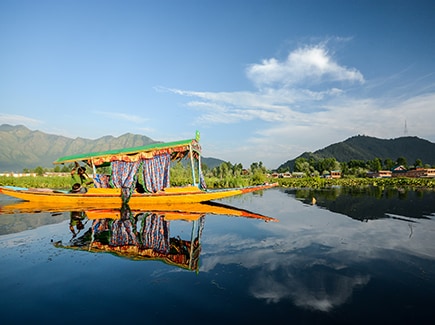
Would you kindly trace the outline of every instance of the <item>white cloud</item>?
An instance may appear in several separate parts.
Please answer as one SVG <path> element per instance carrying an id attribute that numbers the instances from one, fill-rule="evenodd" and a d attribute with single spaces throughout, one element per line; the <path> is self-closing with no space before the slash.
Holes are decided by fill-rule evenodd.
<path id="1" fill-rule="evenodd" d="M 32 118 L 26 116 L 7 114 L 0 114 L 0 124 L 22 125 L 25 125 L 30 127 L 34 127 L 38 125 L 42 124 L 42 121 Z"/>
<path id="2" fill-rule="evenodd" d="M 391 78 L 385 77 L 383 83 L 380 77 L 375 81 L 365 80 L 361 72 L 355 68 L 342 66 L 332 57 L 324 44 L 301 47 L 289 53 L 286 59 L 281 61 L 276 58 L 270 58 L 249 66 L 246 71 L 247 76 L 257 88 L 255 91 L 207 92 L 162 88 L 157 90 L 170 92 L 189 98 L 186 106 L 197 111 L 197 124 L 217 125 L 220 129 L 223 125 L 236 124 L 244 128 L 246 141 L 233 148 L 231 153 L 223 147 L 214 156 L 225 155 L 224 159 L 245 164 L 255 161 L 262 161 L 268 168 L 276 168 L 287 160 L 295 158 L 306 151 L 314 151 L 357 134 L 363 134 L 383 138 L 393 138 L 403 136 L 405 119 L 407 122 L 409 135 L 415 135 L 434 141 L 435 137 L 432 124 L 433 106 L 435 102 L 435 93 L 415 91 L 416 88 L 408 87 L 408 92 L 395 83 L 389 84 Z M 393 81 L 398 82 L 399 76 L 394 76 Z M 428 80 L 430 90 L 433 84 Z M 407 78 L 407 84 L 413 84 Z M 420 83 L 418 89 L 424 89 Z"/>
<path id="3" fill-rule="evenodd" d="M 101 115 L 106 117 L 107 118 L 117 120 L 122 120 L 135 123 L 142 123 L 149 120 L 140 116 L 122 113 L 113 112 L 95 111 L 93 112 L 96 114 Z"/>
<path id="4" fill-rule="evenodd" d="M 364 82 L 364 77 L 357 69 L 344 67 L 335 62 L 323 45 L 318 45 L 314 46 L 309 46 L 297 49 L 289 54 L 286 60 L 281 62 L 274 58 L 264 60 L 259 64 L 252 64 L 247 69 L 247 77 L 260 87 L 274 85 L 279 85 L 284 87 L 288 87 L 307 82 L 312 83 L 317 83 L 321 81 L 339 81 Z"/>

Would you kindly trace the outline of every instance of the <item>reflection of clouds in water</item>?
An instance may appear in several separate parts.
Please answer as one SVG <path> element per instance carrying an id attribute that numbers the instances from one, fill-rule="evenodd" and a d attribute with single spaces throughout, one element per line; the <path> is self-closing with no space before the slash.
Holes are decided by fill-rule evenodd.
<path id="1" fill-rule="evenodd" d="M 283 299 L 291 299 L 296 306 L 323 311 L 328 311 L 346 302 L 357 287 L 366 285 L 371 277 L 367 274 L 362 274 L 351 270 L 354 263 L 367 263 L 375 259 L 391 260 L 395 258 L 391 251 L 435 260 L 435 247 L 434 243 L 435 223 L 431 220 L 421 219 L 414 223 L 393 219 L 385 219 L 366 222 L 357 221 L 343 215 L 313 206 L 307 206 L 293 199 L 275 192 L 266 191 L 264 196 L 274 204 L 262 205 L 262 200 L 254 200 L 242 206 L 279 219 L 278 223 L 260 223 L 256 226 L 264 237 L 259 239 L 255 236 L 242 238 L 237 232 L 219 236 L 208 236 L 203 250 L 201 272 L 211 271 L 219 264 L 224 265 L 235 264 L 258 273 L 255 280 L 250 285 L 250 291 L 254 297 L 276 304 Z"/>
<path id="2" fill-rule="evenodd" d="M 257 248 L 253 250 L 246 249 L 250 240 L 243 240 L 239 243 L 245 248 L 241 251 L 221 255 L 212 253 L 211 256 L 204 256 L 202 265 L 201 272 L 211 271 L 219 264 L 227 265 L 232 264 L 237 264 L 249 269 L 255 269 L 256 274 L 255 279 L 250 285 L 250 292 L 256 299 L 263 299 L 270 303 L 277 303 L 284 299 L 291 299 L 296 306 L 322 311 L 328 311 L 346 302 L 351 296 L 356 287 L 363 286 L 369 282 L 369 275 L 353 274 L 345 264 L 332 259 L 319 257 L 319 254 L 312 255 L 303 252 L 307 249 L 296 249 L 285 254 L 276 251 L 272 241 L 262 241 L 264 248 L 259 248 L 257 243 L 252 244 Z M 325 253 L 331 249 L 324 248 Z"/>
<path id="3" fill-rule="evenodd" d="M 259 299 L 265 299 L 267 302 L 276 303 L 283 299 L 291 299 L 295 305 L 303 308 L 307 308 L 326 312 L 346 302 L 352 296 L 353 290 L 357 287 L 366 285 L 369 281 L 369 276 L 355 275 L 351 277 L 347 275 L 340 274 L 335 270 L 325 266 L 320 268 L 313 267 L 296 271 L 297 277 L 287 270 L 280 272 L 278 281 L 276 275 L 266 274 L 258 275 L 250 289 L 253 296 Z"/>

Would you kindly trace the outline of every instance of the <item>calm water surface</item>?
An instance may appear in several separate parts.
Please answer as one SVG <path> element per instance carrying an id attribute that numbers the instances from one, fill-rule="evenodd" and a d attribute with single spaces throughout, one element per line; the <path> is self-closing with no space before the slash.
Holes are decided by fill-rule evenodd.
<path id="1" fill-rule="evenodd" d="M 87 250 L 86 243 L 107 240 L 91 234 L 93 220 L 83 219 L 84 228 L 74 238 L 70 229 L 71 213 L 0 214 L 0 323 L 5 324 L 94 324 L 98 323 L 195 324 L 361 324 L 374 323 L 397 324 L 433 324 L 435 319 L 435 193 L 373 190 L 327 190 L 322 191 L 271 189 L 267 191 L 226 199 L 219 202 L 278 219 L 276 223 L 255 219 L 208 214 L 194 222 L 156 219 L 142 215 L 138 217 L 135 230 L 143 233 L 142 241 L 152 242 L 162 249 L 169 244 L 179 243 L 178 248 L 198 253 L 189 260 L 169 261 L 125 258 L 113 253 L 99 253 Z M 14 200 L 0 195 L 0 207 Z M 123 241 L 130 241 L 124 228 L 119 230 Z M 144 232 L 151 227 L 158 231 L 151 237 Z M 65 248 L 74 245 L 77 249 Z"/>

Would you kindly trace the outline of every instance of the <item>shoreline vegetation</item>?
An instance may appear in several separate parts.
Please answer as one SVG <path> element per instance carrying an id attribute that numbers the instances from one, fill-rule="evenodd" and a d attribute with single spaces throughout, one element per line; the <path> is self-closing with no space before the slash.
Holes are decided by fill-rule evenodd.
<path id="1" fill-rule="evenodd" d="M 205 177 L 206 184 L 209 189 L 215 189 L 235 187 L 235 188 L 261 184 L 266 182 L 271 183 L 277 182 L 280 187 L 289 188 L 310 188 L 317 189 L 339 187 L 372 187 L 425 190 L 435 190 L 435 178 L 406 178 L 402 177 L 386 178 L 362 178 L 354 177 L 333 179 L 333 178 L 312 177 L 294 178 L 274 178 L 268 177 L 264 174 L 257 174 L 248 176 L 228 177 L 221 178 L 217 177 Z M 11 186 L 31 188 L 40 188 L 69 189 L 77 180 L 69 176 L 26 176 L 22 177 L 0 176 L 0 186 Z M 179 186 L 190 183 L 187 178 L 175 176 L 171 178 L 171 186 Z"/>

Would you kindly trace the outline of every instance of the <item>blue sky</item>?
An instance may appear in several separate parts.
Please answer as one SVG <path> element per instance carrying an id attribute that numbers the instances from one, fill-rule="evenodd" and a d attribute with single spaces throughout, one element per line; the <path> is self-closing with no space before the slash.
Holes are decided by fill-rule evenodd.
<path id="1" fill-rule="evenodd" d="M 388 139 L 405 136 L 405 122 L 408 135 L 435 141 L 435 1 L 352 1 L 228 0 L 118 1 L 104 0 L 46 1 L 0 0 L 0 124 L 24 125 L 31 129 L 73 138 L 80 137 L 94 139 L 107 135 L 119 136 L 127 132 L 145 135 L 157 141 L 170 141 L 194 137 L 195 130 L 200 130 L 203 155 L 249 166 L 253 162 L 260 162 L 272 169 L 306 151 L 314 151 L 359 134 Z"/>

